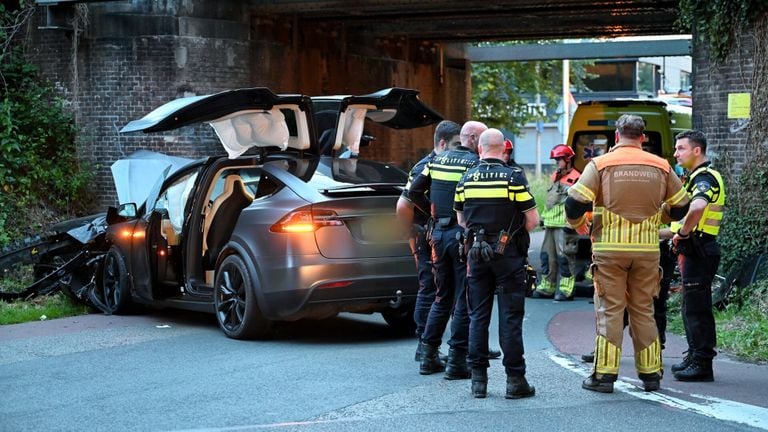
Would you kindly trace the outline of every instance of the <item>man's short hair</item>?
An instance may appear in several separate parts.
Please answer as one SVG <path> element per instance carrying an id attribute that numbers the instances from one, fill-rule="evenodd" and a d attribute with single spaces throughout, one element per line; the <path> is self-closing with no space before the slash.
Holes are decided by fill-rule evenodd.
<path id="1" fill-rule="evenodd" d="M 618 118 L 615 124 L 618 132 L 620 136 L 632 139 L 639 139 L 644 135 L 645 123 L 641 116 L 629 114 L 624 114 Z"/>
<path id="2" fill-rule="evenodd" d="M 452 139 L 460 134 L 461 129 L 460 125 L 455 122 L 448 120 L 442 120 L 436 127 L 434 135 L 434 145 L 437 146 L 442 138 L 446 143 L 446 144 L 450 144 Z"/>
<path id="3" fill-rule="evenodd" d="M 688 138 L 689 144 L 693 147 L 697 147 L 701 148 L 702 154 L 706 154 L 707 146 L 707 141 L 704 133 L 698 130 L 688 130 L 680 133 L 674 138 L 677 140 Z"/>

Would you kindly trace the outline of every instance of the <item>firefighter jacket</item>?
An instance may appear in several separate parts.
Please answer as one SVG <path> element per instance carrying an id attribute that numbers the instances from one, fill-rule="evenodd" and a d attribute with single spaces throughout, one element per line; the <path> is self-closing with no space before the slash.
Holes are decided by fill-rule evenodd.
<path id="1" fill-rule="evenodd" d="M 572 169 L 568 174 L 561 175 L 557 172 L 553 173 L 551 177 L 552 183 L 547 192 L 547 200 L 545 210 L 541 213 L 541 218 L 545 227 L 550 228 L 568 228 L 569 226 L 566 219 L 564 203 L 568 195 L 568 189 L 579 180 L 580 174 L 577 170 Z"/>
<path id="2" fill-rule="evenodd" d="M 689 203 L 689 198 L 680 180 L 675 174 L 666 160 L 644 151 L 639 147 L 619 143 L 606 154 L 593 159 L 587 166 L 578 181 L 568 192 L 569 196 L 580 203 L 594 203 L 593 225 L 591 235 L 594 252 L 638 252 L 659 253 L 658 228 L 661 222 L 661 205 L 666 202 L 670 207 L 684 207 Z M 573 227 L 579 227 L 585 223 L 586 216 L 582 215 L 575 219 L 569 216 L 568 221 Z"/>
<path id="3" fill-rule="evenodd" d="M 437 220 L 450 217 L 455 223 L 455 213 L 453 208 L 456 186 L 464 173 L 470 168 L 478 164 L 479 158 L 477 154 L 468 148 L 462 146 L 458 147 L 434 157 L 426 165 L 422 171 L 412 182 L 408 191 L 408 198 L 415 203 L 418 199 L 428 191 L 432 209 L 432 217 Z"/>
<path id="4" fill-rule="evenodd" d="M 428 191 L 420 196 L 416 197 L 415 201 L 409 198 L 408 193 L 414 179 L 423 171 L 426 166 L 437 154 L 433 151 L 431 153 L 423 158 L 413 166 L 408 175 L 408 181 L 401 195 L 404 198 L 410 201 L 414 204 L 414 218 L 413 222 L 424 226 L 428 222 L 430 205 L 428 197 Z"/>
<path id="5" fill-rule="evenodd" d="M 719 172 L 710 167 L 710 162 L 707 161 L 692 171 L 685 184 L 685 188 L 692 200 L 703 199 L 708 202 L 703 215 L 693 231 L 697 233 L 702 233 L 714 236 L 718 235 L 725 205 L 725 187 L 724 182 Z"/>
<path id="6" fill-rule="evenodd" d="M 535 200 L 529 191 L 527 182 L 522 170 L 510 167 L 496 159 L 484 159 L 475 167 L 467 171 L 457 186 L 454 206 L 456 211 L 462 211 L 468 229 L 477 232 L 483 228 L 488 235 L 495 235 L 504 230 L 514 232 L 524 229 L 524 213 L 535 208 Z"/>

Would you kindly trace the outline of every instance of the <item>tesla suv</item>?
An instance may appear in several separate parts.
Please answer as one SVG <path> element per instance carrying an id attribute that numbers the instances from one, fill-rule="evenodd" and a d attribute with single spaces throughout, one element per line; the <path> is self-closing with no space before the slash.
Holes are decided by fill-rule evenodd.
<path id="1" fill-rule="evenodd" d="M 397 227 L 394 210 L 408 174 L 394 166 L 353 157 L 367 137 L 364 127 L 370 121 L 392 128 L 426 127 L 442 118 L 417 98 L 418 91 L 394 88 L 363 96 L 308 97 L 301 95 L 277 95 L 264 88 L 251 88 L 174 100 L 125 126 L 120 132 L 156 133 L 198 123 L 209 123 L 228 154 L 195 161 L 142 151 L 112 166 L 121 205 L 108 211 L 107 250 L 96 288 L 111 313 L 121 313 L 132 303 L 213 312 L 226 336 L 239 339 L 269 337 L 275 321 L 330 317 L 342 312 L 381 313 L 386 321 L 400 332 L 413 329 L 412 312 L 418 287 L 414 263 L 405 239 Z M 344 150 L 351 158 L 332 157 Z"/>

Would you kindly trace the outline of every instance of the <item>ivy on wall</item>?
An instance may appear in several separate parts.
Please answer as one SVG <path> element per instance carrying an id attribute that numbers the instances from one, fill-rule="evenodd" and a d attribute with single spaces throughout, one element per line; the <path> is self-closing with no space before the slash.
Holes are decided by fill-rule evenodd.
<path id="1" fill-rule="evenodd" d="M 738 176 L 734 162 L 725 148 L 718 161 L 726 182 L 726 210 L 719 238 L 723 253 L 720 269 L 727 270 L 755 253 L 768 252 L 768 206 L 768 106 L 768 0 L 681 0 L 679 25 L 697 35 L 697 42 L 705 44 L 711 60 L 722 65 L 737 48 L 742 37 L 751 37 L 754 41 L 751 101 L 750 115 L 745 146 L 746 158 Z"/>

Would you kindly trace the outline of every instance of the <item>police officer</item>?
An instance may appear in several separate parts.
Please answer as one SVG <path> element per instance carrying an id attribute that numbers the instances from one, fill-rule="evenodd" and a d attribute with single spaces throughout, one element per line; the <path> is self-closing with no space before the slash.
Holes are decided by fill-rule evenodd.
<path id="1" fill-rule="evenodd" d="M 688 348 L 686 355 L 681 363 L 673 365 L 671 369 L 676 379 L 682 381 L 713 381 L 712 361 L 715 356 L 716 331 L 711 299 L 711 285 L 720 261 L 720 249 L 716 240 L 722 219 L 725 202 L 725 186 L 721 175 L 713 169 L 706 155 L 707 142 L 703 132 L 692 130 L 680 133 L 676 136 L 675 157 L 680 165 L 691 172 L 684 186 L 691 199 L 690 208 L 681 223 L 672 225 L 672 230 L 676 232 L 672 240 L 678 252 L 678 263 L 683 285 L 682 313 Z"/>
<path id="2" fill-rule="evenodd" d="M 494 292 L 498 290 L 499 320 L 499 337 L 507 379 L 506 398 L 514 399 L 534 396 L 535 390 L 526 380 L 522 329 L 527 276 L 525 261 L 529 240 L 528 232 L 538 225 L 538 214 L 535 203 L 521 170 L 508 166 L 503 162 L 504 142 L 503 134 L 497 129 L 489 129 L 480 136 L 480 164 L 465 173 L 456 190 L 455 207 L 459 221 L 467 230 L 467 251 L 468 302 L 470 315 L 469 360 L 472 370 L 472 395 L 481 399 L 487 396 L 488 338 Z"/>
<path id="3" fill-rule="evenodd" d="M 587 165 L 578 182 L 570 188 L 565 204 L 567 221 L 580 233 L 588 232 L 585 213 L 594 208 L 594 220 L 591 234 L 593 251 L 594 305 L 597 335 L 592 375 L 581 384 L 584 389 L 611 394 L 618 375 L 623 335 L 623 317 L 625 308 L 629 315 L 630 334 L 633 340 L 636 369 L 646 391 L 659 390 L 662 370 L 660 341 L 653 317 L 653 299 L 659 290 L 659 231 L 662 209 L 673 218 L 685 215 L 689 200 L 680 180 L 674 173 L 666 160 L 642 150 L 641 143 L 645 140 L 643 119 L 635 115 L 622 115 L 616 122 L 615 146 L 606 154 L 595 158 Z"/>
<path id="4" fill-rule="evenodd" d="M 460 135 L 461 145 L 432 159 L 414 180 L 408 192 L 408 198 L 415 202 L 428 190 L 431 203 L 431 214 L 434 226 L 430 229 L 433 269 L 437 291 L 435 298 L 430 310 L 422 338 L 422 358 L 419 372 L 424 375 L 445 371 L 445 379 L 469 379 L 469 373 L 466 361 L 468 346 L 469 317 L 468 319 L 465 291 L 466 277 L 466 266 L 461 262 L 457 235 L 464 230 L 458 225 L 453 203 L 457 183 L 466 170 L 476 165 L 478 161 L 477 149 L 477 138 L 487 127 L 480 122 L 470 121 L 463 125 Z M 452 312 L 450 347 L 447 364 L 443 365 L 438 356 L 438 351 L 442 337 Z"/>
<path id="5" fill-rule="evenodd" d="M 541 281 L 533 294 L 533 298 L 552 298 L 556 301 L 572 300 L 574 296 L 574 291 L 576 264 L 576 255 L 578 244 L 578 236 L 569 226 L 565 217 L 564 204 L 569 188 L 580 178 L 580 172 L 573 167 L 573 158 L 575 154 L 571 148 L 564 144 L 558 144 L 551 149 L 550 156 L 557 165 L 557 169 L 551 176 L 551 184 L 547 192 L 547 200 L 545 210 L 541 216 L 545 233 L 540 253 L 540 259 L 542 270 Z"/>
<path id="6" fill-rule="evenodd" d="M 428 163 L 447 148 L 455 148 L 459 143 L 460 126 L 453 121 L 443 120 L 437 126 L 434 133 L 434 144 L 433 151 L 414 165 L 409 174 L 409 181 L 397 203 L 396 210 L 398 218 L 410 235 L 409 243 L 416 262 L 419 285 L 414 312 L 414 321 L 416 325 L 416 335 L 420 341 L 415 356 L 415 360 L 420 362 L 422 357 L 421 340 L 431 306 L 435 299 L 436 290 L 432 271 L 431 248 L 426 238 L 426 228 L 430 213 L 428 198 L 422 196 L 418 205 L 408 199 L 408 191 L 414 178 L 420 174 Z"/>

